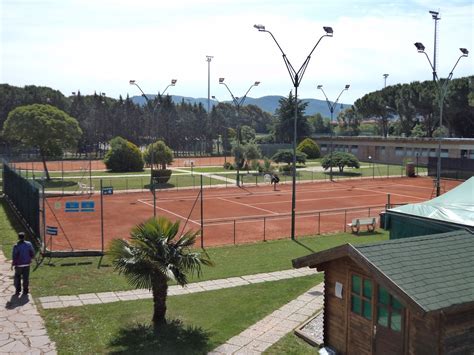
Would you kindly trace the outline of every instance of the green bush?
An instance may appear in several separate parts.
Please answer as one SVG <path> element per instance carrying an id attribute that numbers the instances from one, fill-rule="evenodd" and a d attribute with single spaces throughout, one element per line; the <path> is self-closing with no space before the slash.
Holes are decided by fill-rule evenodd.
<path id="1" fill-rule="evenodd" d="M 223 166 L 224 169 L 229 170 L 234 170 L 234 168 L 233 164 L 229 162 L 225 162 Z"/>
<path id="2" fill-rule="evenodd" d="M 333 152 L 331 158 L 331 154 L 325 155 L 321 161 L 322 167 L 326 170 L 331 167 L 338 167 L 340 172 L 343 172 L 345 166 L 355 168 L 359 168 L 360 166 L 359 160 L 353 154 L 345 152 Z"/>
<path id="3" fill-rule="evenodd" d="M 149 165 L 151 165 L 153 159 L 153 166 L 161 166 L 161 169 L 166 169 L 166 165 L 173 163 L 173 152 L 164 142 L 160 140 L 153 143 L 148 146 L 144 154 L 145 162 Z M 153 153 L 153 157 L 152 156 L 152 151 Z"/>
<path id="4" fill-rule="evenodd" d="M 282 165 L 284 166 L 279 166 L 279 172 L 280 172 L 284 175 L 291 175 L 292 169 L 292 165 Z"/>
<path id="5" fill-rule="evenodd" d="M 306 138 L 298 145 L 297 150 L 298 151 L 306 154 L 308 159 L 315 159 L 320 157 L 320 149 L 316 142 L 309 138 Z"/>
<path id="6" fill-rule="evenodd" d="M 276 152 L 271 158 L 274 162 L 279 163 L 284 163 L 291 164 L 293 160 L 293 151 L 289 149 L 281 149 Z M 296 151 L 296 159 L 297 163 L 300 163 L 305 164 L 306 162 L 306 154 L 298 151 Z"/>
<path id="7" fill-rule="evenodd" d="M 153 170 L 153 179 L 156 183 L 163 184 L 168 182 L 172 174 L 172 170 L 168 169 L 160 169 L 158 170 Z"/>
<path id="8" fill-rule="evenodd" d="M 134 172 L 143 171 L 144 163 L 142 154 L 138 147 L 134 144 L 121 137 L 115 137 L 109 142 L 110 148 L 106 154 L 104 159 L 104 163 L 107 169 L 113 172 Z"/>

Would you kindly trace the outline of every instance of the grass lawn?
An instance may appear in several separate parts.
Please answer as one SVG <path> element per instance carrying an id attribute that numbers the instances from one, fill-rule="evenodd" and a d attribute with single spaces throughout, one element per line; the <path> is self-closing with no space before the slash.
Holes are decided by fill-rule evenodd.
<path id="1" fill-rule="evenodd" d="M 242 245 L 213 248 L 206 249 L 210 257 L 215 264 L 215 267 L 204 267 L 202 278 L 190 277 L 190 282 L 209 280 L 267 272 L 292 269 L 291 260 L 298 257 L 346 243 L 358 244 L 379 241 L 388 239 L 388 232 L 371 234 L 362 233 L 358 236 L 344 233 L 324 236 L 298 238 L 296 241 L 284 240 L 273 241 Z M 33 296 L 69 295 L 83 293 L 127 290 L 132 289 L 123 277 L 114 271 L 108 259 L 104 258 L 102 266 L 98 268 L 99 258 L 64 258 L 52 259 L 50 265 L 47 258 L 38 268 L 31 272 L 30 276 Z"/>
<path id="2" fill-rule="evenodd" d="M 45 319 L 49 335 L 56 342 L 59 353 L 89 354 L 110 352 L 128 354 L 132 353 L 175 354 L 204 354 L 218 346 L 298 296 L 308 289 L 322 281 L 322 275 L 316 275 L 287 280 L 277 281 L 187 295 L 169 297 L 167 303 L 168 308 L 167 317 L 170 324 L 159 334 L 154 333 L 150 326 L 152 307 L 152 300 L 120 302 L 63 309 L 41 310 L 41 314 Z"/>
<path id="3" fill-rule="evenodd" d="M 290 332 L 281 339 L 276 343 L 274 344 L 263 353 L 265 355 L 275 355 L 279 354 L 292 355 L 313 355 L 317 353 L 317 348 L 314 347 L 294 334 L 294 332 Z"/>
<path id="4" fill-rule="evenodd" d="M 102 179 L 102 186 L 112 187 L 116 190 L 126 190 L 133 189 L 144 190 L 149 190 L 149 186 L 150 179 L 149 175 L 139 174 L 134 175 L 124 175 L 120 176 L 106 175 L 102 175 L 103 177 L 93 176 L 90 181 L 89 176 L 80 177 L 76 176 L 63 179 L 60 177 L 53 178 L 49 181 L 44 182 L 46 190 L 75 191 L 79 190 L 78 182 L 82 182 L 88 186 L 91 182 L 96 191 L 100 191 L 100 182 Z M 166 184 L 160 184 L 155 187 L 158 189 L 178 189 L 182 187 L 200 187 L 200 175 L 193 175 L 184 173 L 174 173 Z M 223 181 L 204 176 L 203 179 L 203 185 L 210 186 L 223 183 Z M 41 179 L 37 181 L 41 184 Z"/>

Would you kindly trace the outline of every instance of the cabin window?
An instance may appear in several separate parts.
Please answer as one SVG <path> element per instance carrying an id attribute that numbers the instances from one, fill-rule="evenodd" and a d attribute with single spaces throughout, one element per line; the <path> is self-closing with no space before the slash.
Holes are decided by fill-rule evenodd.
<path id="1" fill-rule="evenodd" d="M 394 297 L 385 289 L 379 286 L 377 296 L 378 294 L 377 309 L 377 322 L 378 324 L 391 329 L 394 331 L 401 331 L 402 315 L 402 311 L 403 307 L 399 301 Z"/>
<path id="2" fill-rule="evenodd" d="M 351 280 L 351 311 L 362 316 L 368 320 L 372 319 L 372 308 L 371 304 L 372 294 L 372 281 L 355 274 L 353 274 Z"/>

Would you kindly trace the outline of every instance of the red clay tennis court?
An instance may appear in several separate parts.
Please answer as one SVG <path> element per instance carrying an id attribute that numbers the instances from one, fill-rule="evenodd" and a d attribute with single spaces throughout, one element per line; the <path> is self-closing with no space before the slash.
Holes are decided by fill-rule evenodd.
<path id="1" fill-rule="evenodd" d="M 421 202 L 431 198 L 433 191 L 433 179 L 418 177 L 408 178 L 342 180 L 336 182 L 319 182 L 298 184 L 296 198 L 296 236 L 308 235 L 344 231 L 347 224 L 354 218 L 371 216 L 378 217 L 380 212 L 384 210 L 390 196 L 390 204 L 401 204 Z M 102 196 L 102 206 L 100 194 L 90 195 L 51 197 L 46 198 L 46 226 L 58 226 L 58 236 L 47 237 L 48 250 L 57 251 L 101 250 L 103 234 L 105 248 L 113 238 L 128 238 L 132 227 L 153 216 L 153 198 L 150 192 L 139 193 L 131 192 Z M 205 247 L 218 245 L 235 244 L 290 237 L 291 184 L 278 186 L 277 192 L 270 185 L 245 188 L 215 188 L 203 190 L 203 234 L 202 243 Z M 156 212 L 157 216 L 165 216 L 173 220 L 181 220 L 181 228 L 197 230 L 201 229 L 201 209 L 198 189 L 175 191 L 157 191 Z M 443 186 L 446 191 L 458 185 L 460 181 L 443 181 Z"/>
<path id="2" fill-rule="evenodd" d="M 47 167 L 50 172 L 57 171 L 79 171 L 83 170 L 104 171 L 106 170 L 103 160 L 97 160 L 71 160 L 51 161 L 47 161 Z M 176 167 L 190 167 L 192 165 L 196 167 L 205 166 L 222 166 L 230 158 L 220 157 L 175 157 L 171 165 L 169 166 Z M 25 170 L 43 171 L 44 167 L 42 162 L 36 161 L 30 162 L 15 162 L 11 163 L 15 168 Z"/>

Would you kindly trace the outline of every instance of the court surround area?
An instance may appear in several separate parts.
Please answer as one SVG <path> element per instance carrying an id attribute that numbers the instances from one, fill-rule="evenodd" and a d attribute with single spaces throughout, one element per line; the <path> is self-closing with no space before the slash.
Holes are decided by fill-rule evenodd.
<path id="1" fill-rule="evenodd" d="M 196 245 L 206 247 L 211 246 L 252 242 L 290 237 L 291 185 L 279 185 L 276 192 L 270 185 L 256 187 L 203 189 L 202 211 L 199 190 L 193 189 L 175 191 L 157 191 L 156 200 L 156 215 L 180 221 L 182 230 L 203 230 L 203 235 Z M 396 205 L 426 201 L 431 198 L 433 190 L 433 179 L 418 177 L 416 178 L 391 178 L 348 180 L 340 180 L 336 182 L 319 182 L 298 184 L 296 198 L 296 236 L 310 235 L 344 231 L 352 219 L 371 216 L 378 217 L 380 213 L 385 210 L 386 204 Z M 128 238 L 132 227 L 153 216 L 153 196 L 149 191 L 137 193 L 116 193 L 109 195 L 89 194 L 71 196 L 49 197 L 45 198 L 45 226 L 57 227 L 57 235 L 46 237 L 47 249 L 54 251 L 100 250 L 103 242 L 105 248 L 113 238 Z M 444 184 L 446 191 L 458 185 L 460 181 L 446 181 Z"/>

